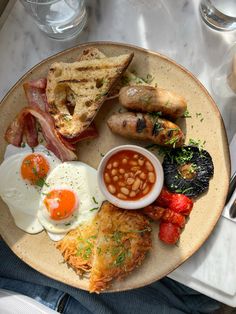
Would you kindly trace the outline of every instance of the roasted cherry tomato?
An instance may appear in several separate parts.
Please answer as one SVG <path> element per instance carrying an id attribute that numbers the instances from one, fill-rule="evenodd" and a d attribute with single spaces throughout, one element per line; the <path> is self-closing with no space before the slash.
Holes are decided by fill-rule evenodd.
<path id="1" fill-rule="evenodd" d="M 161 207 L 168 208 L 170 204 L 172 199 L 173 193 L 169 192 L 164 186 L 159 196 L 155 202 L 155 204 Z"/>
<path id="2" fill-rule="evenodd" d="M 152 205 L 150 205 L 144 208 L 143 209 L 143 213 L 153 220 L 156 221 L 158 221 L 163 215 L 166 209 L 158 206 Z"/>
<path id="3" fill-rule="evenodd" d="M 171 204 L 170 202 L 169 208 L 177 213 L 187 216 L 189 215 L 192 209 L 193 205 L 193 201 L 189 198 L 186 196 L 182 194 L 173 194 L 172 197 Z"/>
<path id="4" fill-rule="evenodd" d="M 163 214 L 161 219 L 166 222 L 171 222 L 169 223 L 175 224 L 181 228 L 183 228 L 185 226 L 186 220 L 184 216 L 183 215 L 176 212 L 170 209 L 166 209 L 164 213 Z"/>
<path id="5" fill-rule="evenodd" d="M 161 222 L 159 228 L 159 239 L 167 244 L 174 244 L 179 240 L 181 228 L 174 224 L 166 222 Z"/>

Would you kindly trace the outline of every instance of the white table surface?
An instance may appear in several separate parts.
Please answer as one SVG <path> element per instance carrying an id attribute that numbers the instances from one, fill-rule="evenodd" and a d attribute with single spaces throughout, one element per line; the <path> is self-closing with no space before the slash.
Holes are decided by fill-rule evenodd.
<path id="1" fill-rule="evenodd" d="M 86 0 L 89 16 L 87 25 L 81 34 L 75 39 L 62 42 L 52 40 L 39 31 L 18 1 L 13 8 L 0 33 L 0 99 L 26 71 L 43 59 L 65 49 L 81 43 L 93 41 L 114 41 L 133 44 L 165 54 L 184 66 L 197 76 L 215 99 L 223 117 L 225 124 L 229 142 L 236 131 L 236 98 L 220 98 L 212 93 L 211 82 L 215 72 L 225 60 L 224 55 L 236 40 L 236 32 L 221 33 L 210 29 L 201 21 L 198 10 L 199 0 L 118 0 L 114 1 L 108 0 Z M 236 225 L 222 217 L 211 236 L 200 250 L 185 263 L 172 273 L 170 277 L 182 283 L 229 305 L 236 306 Z"/>

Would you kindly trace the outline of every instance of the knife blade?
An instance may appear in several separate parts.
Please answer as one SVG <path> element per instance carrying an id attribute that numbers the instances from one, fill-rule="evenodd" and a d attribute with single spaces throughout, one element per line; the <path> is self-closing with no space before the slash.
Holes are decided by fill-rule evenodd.
<path id="1" fill-rule="evenodd" d="M 232 216 L 234 216 L 234 209 L 231 209 L 236 198 L 236 134 L 235 134 L 230 144 L 231 167 L 231 177 L 230 181 L 228 194 L 226 200 L 225 206 L 223 212 L 222 211 L 222 216 L 234 222 L 236 222 L 236 218 Z"/>

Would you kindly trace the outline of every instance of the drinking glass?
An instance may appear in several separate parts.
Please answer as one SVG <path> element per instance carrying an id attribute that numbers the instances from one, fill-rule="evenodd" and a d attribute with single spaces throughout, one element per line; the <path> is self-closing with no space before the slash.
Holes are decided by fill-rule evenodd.
<path id="1" fill-rule="evenodd" d="M 219 65 L 212 74 L 212 81 L 211 83 L 213 92 L 216 97 L 223 98 L 229 98 L 236 97 L 236 41 L 231 47 L 225 54 L 222 59 L 222 64 Z"/>
<path id="2" fill-rule="evenodd" d="M 200 12 L 203 19 L 206 24 L 211 27 L 217 30 L 224 31 L 229 31 L 236 30 L 236 0 L 201 0 L 200 5 Z"/>
<path id="3" fill-rule="evenodd" d="M 73 37 L 79 34 L 82 30 L 85 24 L 87 19 L 87 15 L 84 0 L 20 0 L 23 5 L 28 13 L 33 17 L 34 21 L 39 28 L 50 37 L 61 40 Z"/>

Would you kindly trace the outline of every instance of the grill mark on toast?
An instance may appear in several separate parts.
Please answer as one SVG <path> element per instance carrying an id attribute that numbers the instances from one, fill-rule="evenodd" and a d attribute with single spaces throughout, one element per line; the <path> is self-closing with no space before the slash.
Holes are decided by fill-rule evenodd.
<path id="1" fill-rule="evenodd" d="M 92 70 L 90 71 L 101 70 L 106 69 L 119 68 L 121 65 L 114 66 L 114 64 L 109 64 L 111 65 L 106 64 L 108 65 L 97 66 L 93 66 L 81 67 L 75 68 L 75 70 L 80 71 L 87 71 Z"/>

